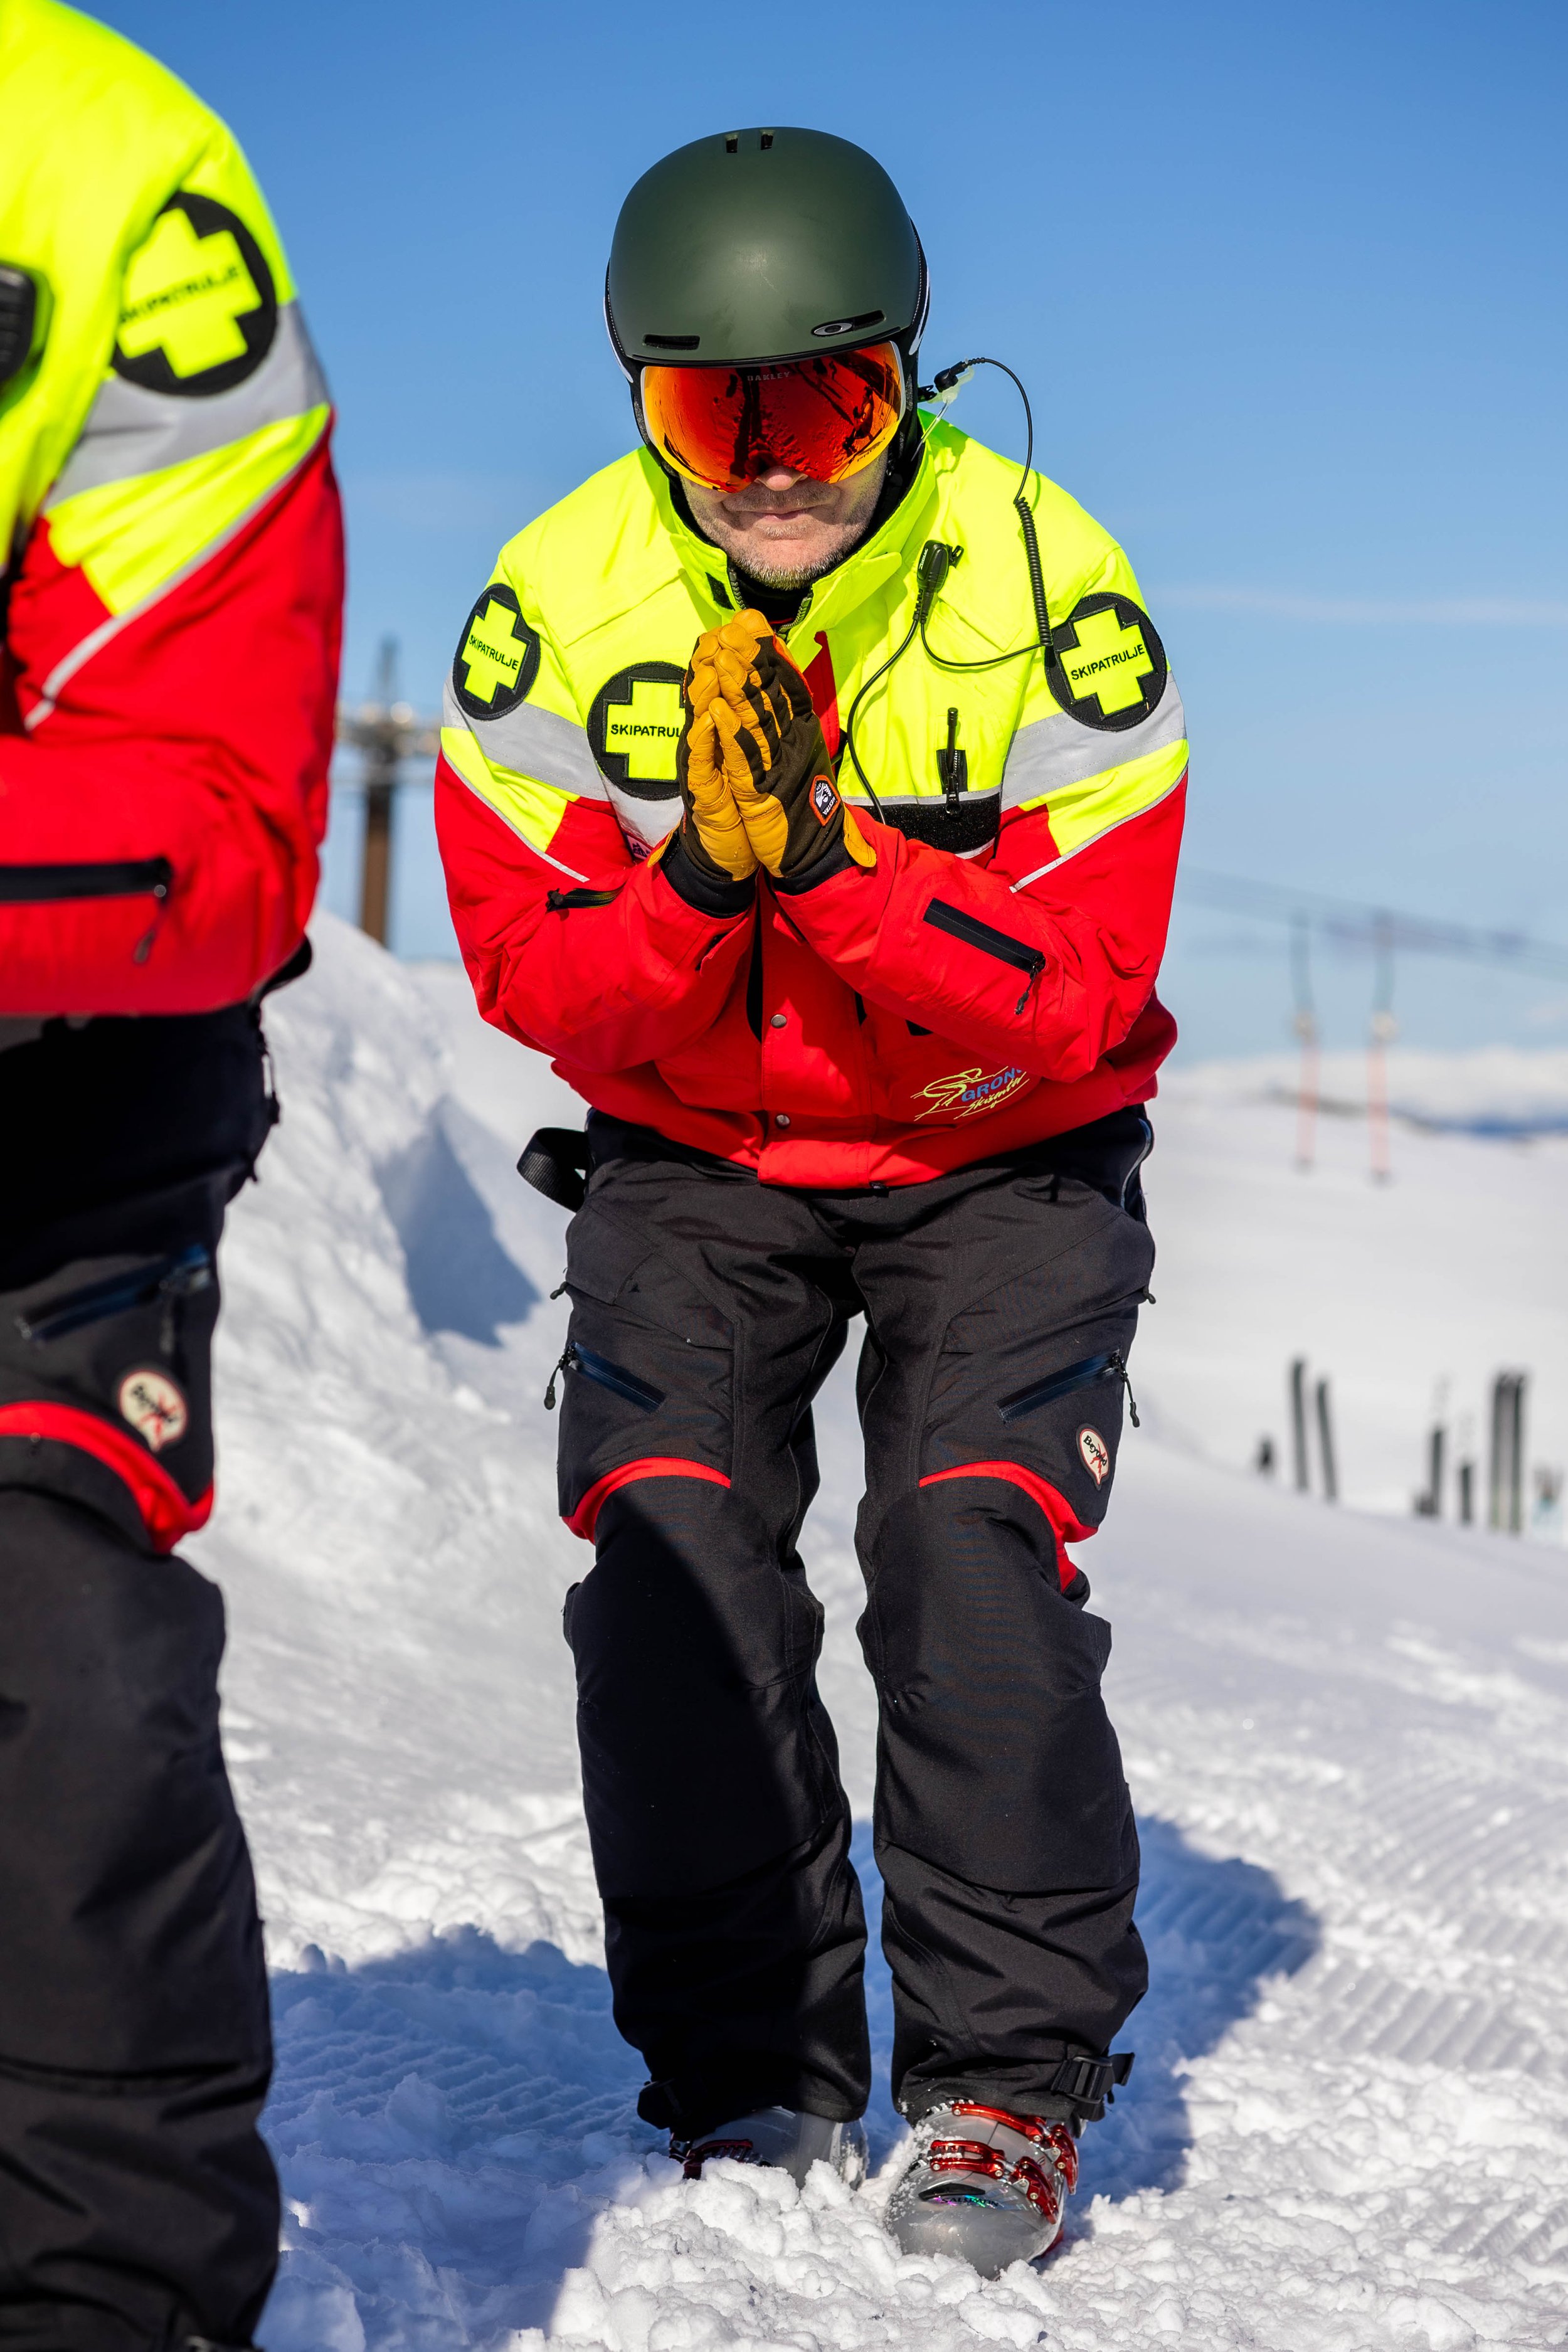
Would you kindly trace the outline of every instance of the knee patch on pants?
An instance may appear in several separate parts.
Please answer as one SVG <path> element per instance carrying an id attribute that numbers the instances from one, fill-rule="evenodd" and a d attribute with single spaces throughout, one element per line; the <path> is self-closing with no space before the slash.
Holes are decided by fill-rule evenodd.
<path id="1" fill-rule="evenodd" d="M 0 1858 L 10 1902 L 0 1949 L 0 2056 L 109 2074 L 267 2063 L 270 2043 L 267 1993 L 251 1870 L 219 1750 L 217 1676 L 224 1642 L 223 1601 L 216 1587 L 180 1559 L 153 1562 L 95 1514 L 48 1496 L 0 1489 L 0 1612 L 6 1633 L 0 1673 Z"/>
<path id="2" fill-rule="evenodd" d="M 1105 1886 L 1121 1875 L 1129 1814 L 1120 1757 L 1100 1690 L 1110 1646 L 1110 1626 L 1062 1596 L 1053 1529 L 1031 1494 L 1006 1479 L 977 1477 L 932 1483 L 906 1496 L 889 1512 L 878 1537 L 860 1639 L 881 1696 L 880 1785 L 887 1837 L 968 1882 L 999 1890 Z"/>
<path id="3" fill-rule="evenodd" d="M 814 1683 L 823 1615 L 798 1567 L 782 1568 L 761 1515 L 726 1486 L 686 1478 L 645 1477 L 616 1490 L 597 1518 L 597 1565 L 569 1598 L 565 1630 L 576 1662 L 585 1803 L 601 1890 L 608 1896 L 695 1891 L 725 1884 L 812 1835 L 837 1799 Z"/>

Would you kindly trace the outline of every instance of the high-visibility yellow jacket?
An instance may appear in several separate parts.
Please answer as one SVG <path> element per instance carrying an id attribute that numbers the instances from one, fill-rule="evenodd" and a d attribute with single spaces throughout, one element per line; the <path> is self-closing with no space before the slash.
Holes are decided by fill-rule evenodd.
<path id="1" fill-rule="evenodd" d="M 0 0 L 0 551 L 10 551 L 0 679 L 0 1015 L 190 1013 L 237 1003 L 287 960 L 300 940 L 314 893 L 331 747 L 342 586 L 341 528 L 327 446 L 331 412 L 279 243 L 244 158 L 226 127 L 164 68 L 114 33 L 52 0 Z"/>
<path id="2" fill-rule="evenodd" d="M 585 484 L 510 542 L 466 624 L 452 671 L 437 776 L 437 821 L 458 936 L 485 1017 L 552 1055 L 558 1071 L 593 1105 L 787 1183 L 825 1187 L 906 1182 L 1032 1141 L 1147 1098 L 1175 1029 L 1155 995 L 1179 842 L 1188 751 L 1180 698 L 1123 552 L 1063 490 L 1030 475 L 1055 658 L 1042 656 L 1011 464 L 943 423 L 931 424 L 907 493 L 871 535 L 813 588 L 783 640 L 810 684 L 842 790 L 877 855 L 873 871 L 847 862 L 805 891 L 766 883 L 694 890 L 686 861 L 652 856 L 676 823 L 681 675 L 697 635 L 722 622 L 741 593 L 721 552 L 691 527 L 651 454 L 636 451 Z M 921 551 L 932 541 L 961 551 L 915 635 Z M 853 760 L 841 740 L 853 709 Z"/>

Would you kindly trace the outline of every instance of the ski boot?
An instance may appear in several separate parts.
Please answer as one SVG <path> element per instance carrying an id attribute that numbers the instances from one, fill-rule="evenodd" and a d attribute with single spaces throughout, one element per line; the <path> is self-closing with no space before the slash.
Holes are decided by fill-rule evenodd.
<path id="1" fill-rule="evenodd" d="M 984 2276 L 995 2277 L 1013 2262 L 1036 2260 L 1055 2245 L 1062 2231 L 1066 2202 L 1077 2183 L 1079 2159 L 1072 2128 L 1065 2123 L 1014 2114 L 970 2101 L 955 2100 L 929 2112 L 916 2126 L 914 2158 L 890 2198 L 886 2219 L 903 2252 L 953 2255 L 968 2263 Z"/>
<path id="2" fill-rule="evenodd" d="M 670 2139 L 670 2157 L 682 2163 L 687 2179 L 700 2179 L 706 2160 L 723 2158 L 744 2163 L 778 2167 L 803 2187 L 813 2162 L 824 2161 L 851 2187 L 858 2187 L 867 2174 L 867 2142 L 860 2122 L 839 2122 L 775 2105 L 723 2124 L 700 2137 Z"/>

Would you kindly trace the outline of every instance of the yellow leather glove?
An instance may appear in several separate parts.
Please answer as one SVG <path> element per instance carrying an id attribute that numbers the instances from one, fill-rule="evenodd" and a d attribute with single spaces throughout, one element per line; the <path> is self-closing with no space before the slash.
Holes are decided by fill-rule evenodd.
<path id="1" fill-rule="evenodd" d="M 712 708 L 720 690 L 710 667 L 699 664 L 704 639 L 700 644 L 682 687 L 686 715 L 677 747 L 676 766 L 683 809 L 680 835 L 683 853 L 697 871 L 715 879 L 742 881 L 756 874 L 758 861 L 735 803 L 724 767 Z"/>
<path id="2" fill-rule="evenodd" d="M 841 801 L 807 684 L 761 613 L 749 609 L 698 642 L 690 673 L 692 698 L 713 721 L 721 767 L 752 851 L 768 874 L 788 885 L 805 886 L 841 846 L 858 865 L 873 866 L 876 858 Z"/>

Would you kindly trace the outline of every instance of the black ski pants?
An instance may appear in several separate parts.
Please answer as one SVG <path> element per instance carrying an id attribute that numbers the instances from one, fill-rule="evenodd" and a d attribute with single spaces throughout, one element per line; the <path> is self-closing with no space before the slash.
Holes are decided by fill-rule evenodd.
<path id="1" fill-rule="evenodd" d="M 212 1482 L 210 1349 L 218 1300 L 215 1257 L 226 1202 L 253 1163 L 271 1118 L 258 1023 L 245 1009 L 188 1021 L 52 1023 L 37 1041 L 0 1054 L 0 1110 L 8 1142 L 0 1181 L 0 2347 L 5 2352 L 171 2352 L 194 2338 L 247 2344 L 276 2269 L 279 2210 L 276 2178 L 257 2126 L 271 2071 L 268 1996 L 252 1873 L 219 1748 L 217 1679 L 225 1617 L 218 1589 L 152 1536 L 135 1482 L 194 1504 Z"/>
<path id="2" fill-rule="evenodd" d="M 867 1472 L 857 1538 L 868 1596 L 858 1631 L 880 1702 L 875 1835 L 896 2004 L 893 2095 L 911 2118 L 959 2091 L 1064 2119 L 1100 2111 L 1069 2089 L 1065 2060 L 1103 2053 L 1146 1987 L 1144 1954 L 1131 1918 L 1139 1864 L 1131 1809 L 1100 1685 L 1111 1638 L 1062 1546 L 1102 1518 L 1121 1435 L 1126 1359 L 1153 1259 L 1136 1172 L 1151 1132 L 1141 1113 L 1123 1113 L 1044 1148 L 1026 1163 L 974 1166 L 910 1188 L 836 1195 L 776 1189 L 595 1117 L 589 1196 L 570 1227 L 560 1483 L 563 1517 L 596 1543 L 595 1566 L 567 1597 L 585 1794 L 618 2027 L 648 2063 L 643 2116 L 688 2133 L 773 2101 L 843 2119 L 863 2110 L 870 2084 L 862 1979 L 865 1928 L 832 1730 L 815 1685 L 823 1617 L 795 1548 L 817 1481 L 811 1406 L 857 1313 L 867 1318 L 858 1381 Z"/>

